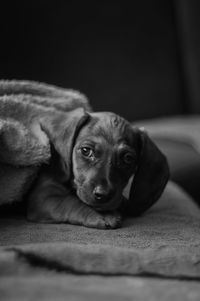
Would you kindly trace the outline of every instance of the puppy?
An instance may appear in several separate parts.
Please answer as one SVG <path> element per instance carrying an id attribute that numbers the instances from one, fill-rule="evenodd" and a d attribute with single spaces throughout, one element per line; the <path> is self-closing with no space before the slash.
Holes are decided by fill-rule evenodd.
<path id="1" fill-rule="evenodd" d="M 109 228 L 116 228 L 120 226 L 122 216 L 138 216 L 150 207 L 160 196 L 169 178 L 168 164 L 165 157 L 144 131 L 132 126 L 129 122 L 116 114 L 107 112 L 95 113 L 89 113 L 80 108 L 68 113 L 61 113 L 58 117 L 50 116 L 42 118 L 40 122 L 43 130 L 49 138 L 52 144 L 52 155 L 51 162 L 42 168 L 35 184 L 29 196 L 28 207 L 28 217 L 30 221 L 60 223 L 69 223 L 104 229 Z M 133 179 L 128 200 L 123 195 L 123 191 L 132 176 Z"/>

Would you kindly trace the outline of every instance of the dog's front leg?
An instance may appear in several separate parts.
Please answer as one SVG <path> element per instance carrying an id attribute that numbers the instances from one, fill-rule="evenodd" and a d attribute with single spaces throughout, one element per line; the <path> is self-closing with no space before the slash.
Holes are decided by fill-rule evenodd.
<path id="1" fill-rule="evenodd" d="M 77 196 L 69 191 L 63 186 L 52 179 L 43 177 L 39 179 L 39 180 L 36 186 L 30 195 L 28 202 L 28 219 L 32 221 L 47 223 L 69 223 L 73 224 L 82 225 L 89 227 L 104 229 L 109 228 L 116 228 L 120 226 L 121 222 L 121 218 L 118 213 L 104 214 L 99 213 L 79 200 Z"/>

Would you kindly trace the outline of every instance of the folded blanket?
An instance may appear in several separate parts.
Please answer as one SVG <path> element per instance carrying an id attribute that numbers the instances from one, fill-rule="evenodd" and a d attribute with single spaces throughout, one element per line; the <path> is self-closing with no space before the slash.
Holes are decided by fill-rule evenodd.
<path id="1" fill-rule="evenodd" d="M 41 129 L 38 121 L 40 117 L 46 114 L 59 114 L 60 111 L 68 112 L 76 108 L 81 107 L 90 110 L 89 105 L 85 96 L 76 91 L 68 90 L 45 84 L 29 81 L 0 81 L 0 192 L 0 204 L 9 203 L 21 199 L 29 188 L 36 175 L 41 164 L 48 161 L 50 157 L 50 147 L 48 138 Z"/>

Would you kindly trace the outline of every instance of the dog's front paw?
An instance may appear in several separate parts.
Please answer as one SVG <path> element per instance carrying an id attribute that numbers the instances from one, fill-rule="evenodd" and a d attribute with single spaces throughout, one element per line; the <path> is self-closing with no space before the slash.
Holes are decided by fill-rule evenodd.
<path id="1" fill-rule="evenodd" d="M 105 221 L 105 228 L 110 229 L 112 229 L 117 228 L 121 226 L 122 218 L 120 214 L 118 213 L 109 213 L 111 214 L 107 214 L 103 215 L 103 217 Z"/>
<path id="2" fill-rule="evenodd" d="M 102 229 L 112 229 L 119 228 L 121 225 L 122 219 L 120 214 L 115 212 L 111 213 L 107 213 L 101 214 L 98 213 L 88 216 L 85 226 L 97 228 Z"/>

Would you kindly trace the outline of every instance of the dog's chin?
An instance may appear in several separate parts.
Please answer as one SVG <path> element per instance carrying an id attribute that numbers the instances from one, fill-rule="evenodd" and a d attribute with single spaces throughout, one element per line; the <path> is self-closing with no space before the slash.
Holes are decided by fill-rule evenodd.
<path id="1" fill-rule="evenodd" d="M 117 205 L 115 204 L 113 205 L 108 203 L 107 206 L 105 204 L 100 206 L 99 204 L 97 205 L 93 205 L 95 204 L 89 205 L 92 207 L 97 211 L 101 212 L 114 211 L 118 209 L 119 207 L 118 203 Z"/>
<path id="2" fill-rule="evenodd" d="M 85 203 L 96 210 L 97 211 L 101 212 L 110 211 L 114 211 L 118 209 L 120 204 L 120 202 L 113 202 L 112 200 L 106 203 L 107 204 L 102 204 L 94 202 L 95 201 L 91 202 L 87 202 L 83 201 Z"/>
<path id="3" fill-rule="evenodd" d="M 122 201 L 122 195 L 119 196 L 109 200 L 105 203 L 102 203 L 98 202 L 92 197 L 87 193 L 87 194 L 80 192 L 82 191 L 77 191 L 77 194 L 80 200 L 84 203 L 93 208 L 97 211 L 103 212 L 104 211 L 114 211 L 118 209 Z"/>

